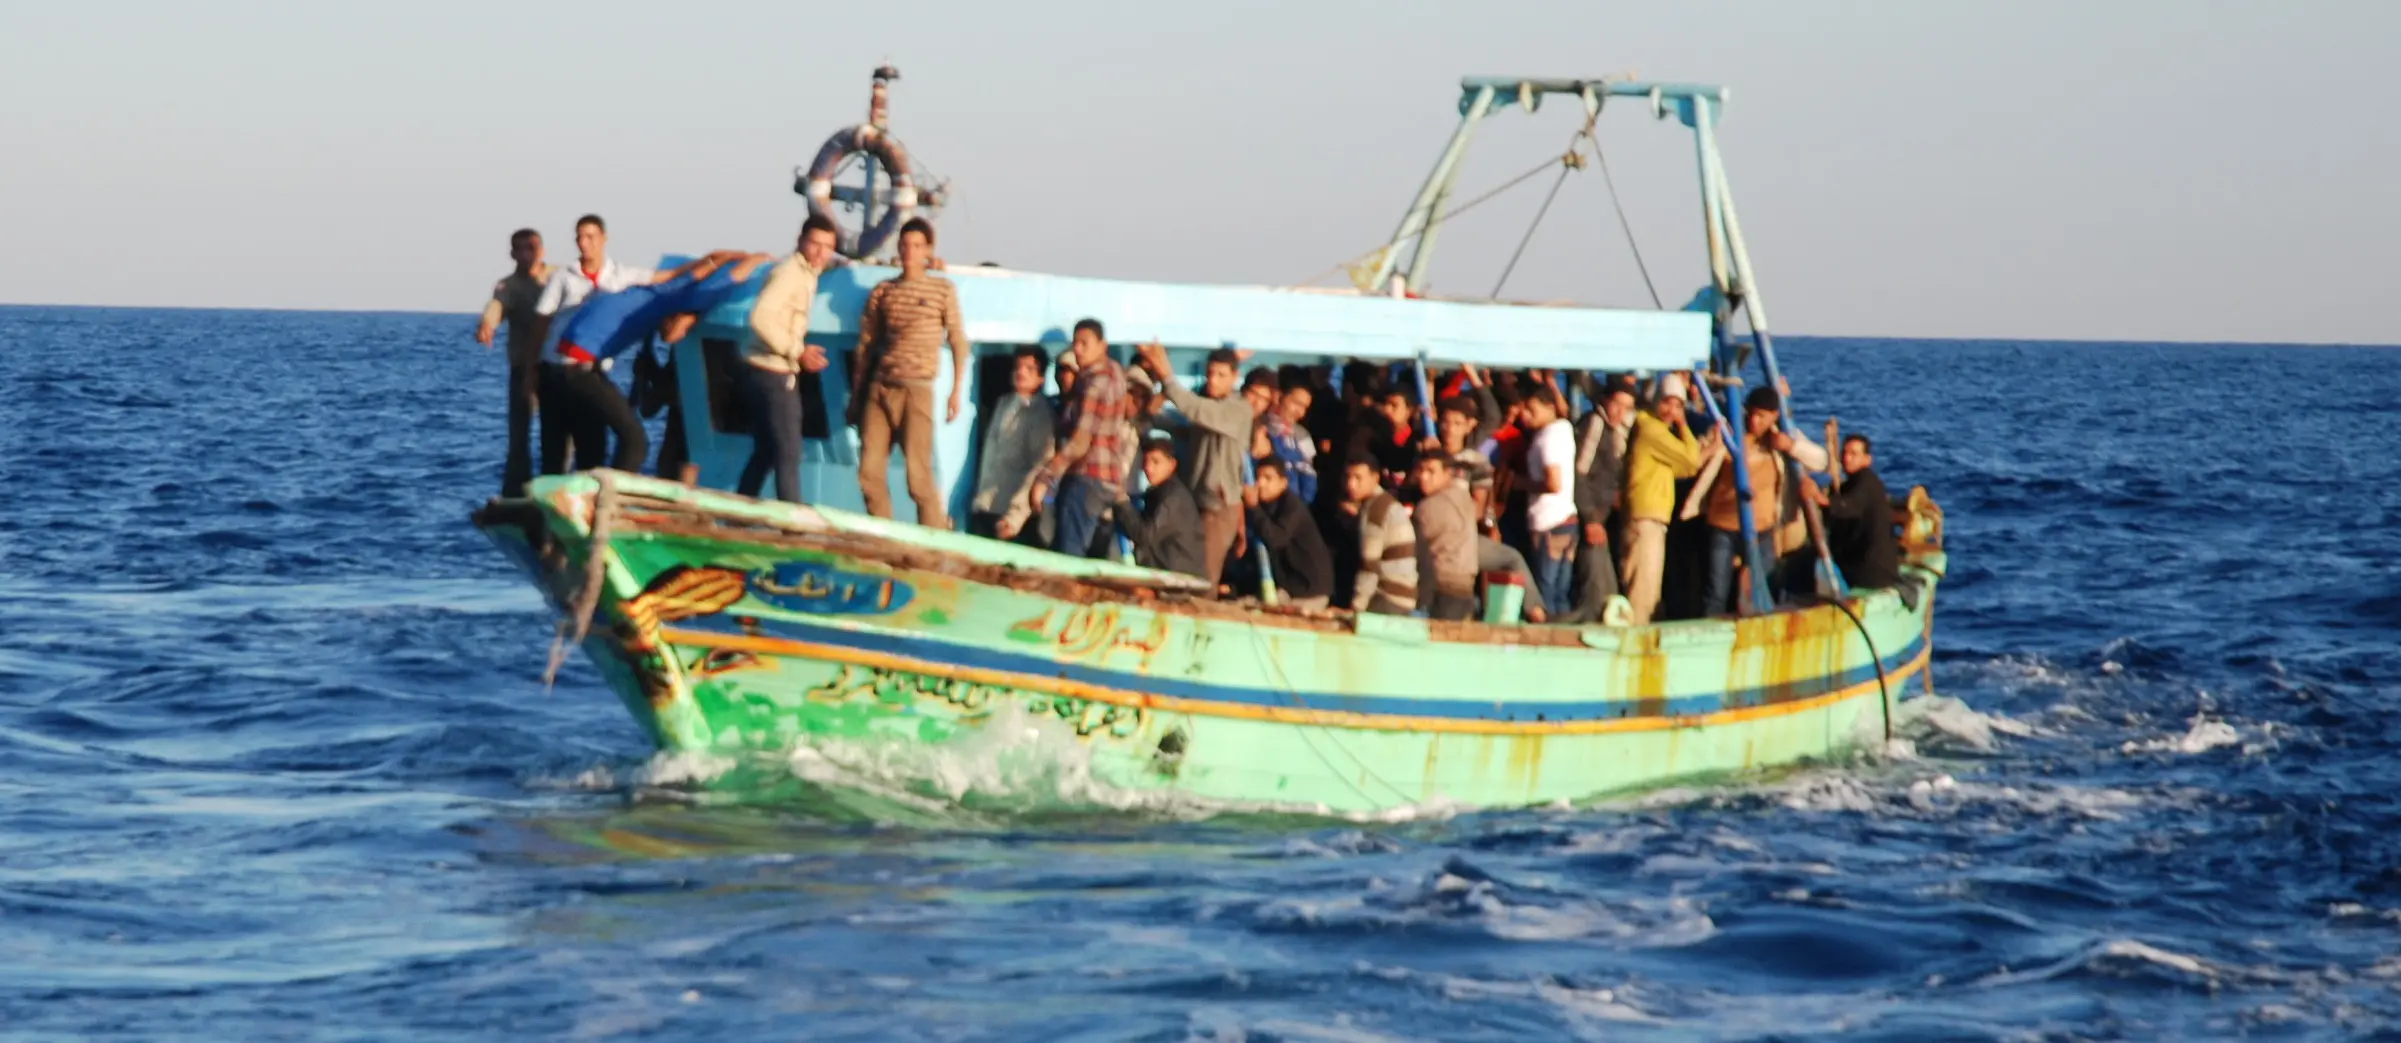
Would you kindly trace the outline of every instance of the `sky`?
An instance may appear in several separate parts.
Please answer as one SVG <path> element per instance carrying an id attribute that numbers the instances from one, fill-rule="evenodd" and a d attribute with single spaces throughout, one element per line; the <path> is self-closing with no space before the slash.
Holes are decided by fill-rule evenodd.
<path id="1" fill-rule="evenodd" d="M 951 261 L 1130 279 L 1287 284 L 1322 274 L 1386 240 L 1456 122 L 1461 75 L 1639 76 L 1724 83 L 1733 91 L 1718 130 L 1774 328 L 1799 335 L 2380 343 L 2401 340 L 2383 313 L 2401 213 L 2390 187 L 2401 158 L 2401 81 L 2390 70 L 2401 5 L 2372 0 L 2048 2 L 1458 3 L 1215 0 L 1194 4 L 1012 0 L 1004 3 L 330 2 L 0 2 L 0 302 L 473 312 L 506 268 L 506 233 L 533 225 L 564 263 L 578 213 L 606 214 L 621 258 L 720 248 L 787 250 L 804 211 L 790 176 L 836 128 L 863 119 L 871 69 L 894 63 L 893 129 L 954 193 L 938 222 Z M 1620 101 L 1598 127 L 1638 248 L 1671 306 L 1706 281 L 1690 133 Z M 1514 297 L 1644 307 L 1650 301 L 1597 171 L 1572 174 L 1505 289 Z M 1431 279 L 1437 293 L 1486 295 L 1541 204 L 1547 174 L 1446 226 Z M 1457 185 L 1463 199 L 1558 154 L 1580 121 L 1560 98 L 1531 116 L 1512 108 L 1487 123 Z"/>

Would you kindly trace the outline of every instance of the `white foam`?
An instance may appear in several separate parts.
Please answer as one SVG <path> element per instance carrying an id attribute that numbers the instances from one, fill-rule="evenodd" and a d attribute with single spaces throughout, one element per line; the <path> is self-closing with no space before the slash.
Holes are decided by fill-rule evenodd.
<path id="1" fill-rule="evenodd" d="M 2129 740 L 2122 744 L 2121 751 L 2128 754 L 2148 752 L 2159 752 L 2192 755 L 2227 746 L 2240 744 L 2242 740 L 2240 731 L 2226 722 L 2196 715 L 2187 731 L 2181 735 L 2140 742 Z"/>
<path id="2" fill-rule="evenodd" d="M 849 790 L 888 800 L 903 808 L 932 813 L 993 805 L 1014 810 L 1077 808 L 1130 812 L 1195 821 L 1227 813 L 1280 813 L 1339 819 L 1365 825 L 1449 819 L 1473 807 L 1440 799 L 1368 812 L 1338 812 L 1322 804 L 1217 800 L 1170 789 L 1134 789 L 1114 785 L 1093 774 L 1090 741 L 1079 737 L 1067 723 L 1050 717 L 1029 717 L 1021 726 L 980 728 L 951 743 L 931 744 L 907 739 L 849 740 L 816 739 L 793 749 L 786 760 L 795 777 L 830 789 Z"/>
<path id="3" fill-rule="evenodd" d="M 2112 939 L 2099 946 L 2094 953 L 2096 961 L 2103 958 L 2130 961 L 2146 962 L 2198 977 L 2210 978 L 2216 975 L 2211 965 L 2197 957 L 2162 949 L 2132 939 Z"/>

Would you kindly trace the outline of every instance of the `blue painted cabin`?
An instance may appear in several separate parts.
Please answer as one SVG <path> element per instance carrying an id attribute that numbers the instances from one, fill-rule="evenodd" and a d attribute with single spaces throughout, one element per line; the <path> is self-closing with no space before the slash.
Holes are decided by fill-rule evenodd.
<path id="1" fill-rule="evenodd" d="M 937 429 L 936 468 L 954 518 L 964 525 L 974 484 L 980 406 L 1007 392 L 1011 352 L 1019 345 L 1050 341 L 1054 356 L 1075 322 L 1088 316 L 1102 321 L 1121 363 L 1132 345 L 1155 340 L 1167 345 L 1187 383 L 1196 384 L 1204 355 L 1228 342 L 1254 353 L 1247 365 L 1322 365 L 1346 360 L 1430 360 L 1436 365 L 1468 362 L 1502 368 L 1651 371 L 1691 368 L 1710 357 L 1710 315 L 1685 311 L 1644 311 L 1386 298 L 1328 290 L 1150 283 L 1051 275 L 978 267 L 952 270 L 976 361 L 969 375 L 968 412 Z M 896 268 L 851 265 L 821 277 L 808 340 L 824 347 L 834 364 L 802 388 L 807 411 L 801 495 L 809 502 L 860 510 L 857 433 L 843 425 L 858 318 L 870 287 L 899 274 Z M 740 426 L 732 366 L 737 366 L 755 291 L 706 315 L 692 333 L 674 346 L 677 397 L 689 454 L 705 487 L 732 489 L 751 450 L 751 438 Z M 912 519 L 900 455 L 894 453 L 890 477 L 897 514 Z M 946 363 L 936 389 L 936 403 L 946 400 L 954 377 Z"/>

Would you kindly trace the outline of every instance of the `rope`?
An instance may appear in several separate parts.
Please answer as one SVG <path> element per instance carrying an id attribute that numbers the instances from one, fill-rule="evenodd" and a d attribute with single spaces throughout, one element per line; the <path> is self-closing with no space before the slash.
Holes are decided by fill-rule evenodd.
<path id="1" fill-rule="evenodd" d="M 1656 309 L 1664 311 L 1664 306 L 1649 272 L 1624 209 L 1602 150 L 1595 136 L 1592 145 L 1598 168 L 1602 174 L 1613 206 L 1632 255 Z"/>
<path id="2" fill-rule="evenodd" d="M 1482 204 L 1519 185 L 1548 169 L 1552 164 L 1565 162 L 1560 157 L 1548 160 L 1496 187 L 1432 219 L 1414 235 L 1422 236 L 1425 232 Z M 1331 274 L 1338 274 L 1383 251 L 1399 245 L 1397 241 L 1364 251 L 1292 285 L 1306 285 Z"/>
<path id="3" fill-rule="evenodd" d="M 1278 684 L 1275 691 L 1287 704 L 1297 710 L 1307 711 L 1311 709 L 1300 702 L 1293 690 L 1289 677 L 1276 657 L 1265 650 L 1257 638 L 1259 627 L 1249 623 L 1253 639 L 1250 643 L 1256 657 L 1266 663 L 1274 673 Z M 1327 725 L 1316 724 L 1329 744 L 1351 762 L 1366 778 L 1390 791 L 1405 805 L 1415 803 L 1410 794 L 1381 777 L 1361 758 L 1347 750 Z M 1310 737 L 1308 730 L 1312 725 L 1295 722 L 1293 728 L 1311 753 L 1331 775 L 1338 779 L 1364 802 L 1374 804 L 1374 799 L 1329 759 Z"/>
<path id="4" fill-rule="evenodd" d="M 1576 168 L 1574 163 L 1563 161 L 1559 174 L 1495 284 L 1488 298 L 1497 299 L 1539 227 L 1568 176 Z M 1570 156 L 1576 155 L 1571 149 Z"/>
<path id="5" fill-rule="evenodd" d="M 572 644 L 580 644 L 588 635 L 605 580 L 606 564 L 616 511 L 617 494 L 612 472 L 602 471 L 596 475 L 598 487 L 589 534 L 583 579 L 567 617 L 559 621 L 544 676 L 545 690 L 551 688 Z"/>
<path id="6" fill-rule="evenodd" d="M 1865 642 L 1875 668 L 1881 698 L 1884 740 L 1888 749 L 1892 739 L 1892 700 L 1881 658 L 1876 649 L 1872 637 L 1859 616 L 1846 604 L 1838 599 L 1828 601 L 1853 622 Z"/>

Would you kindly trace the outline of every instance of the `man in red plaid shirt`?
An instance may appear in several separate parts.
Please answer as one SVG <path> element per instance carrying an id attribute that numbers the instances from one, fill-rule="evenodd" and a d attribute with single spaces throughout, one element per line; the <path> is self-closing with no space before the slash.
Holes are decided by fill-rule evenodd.
<path id="1" fill-rule="evenodd" d="M 1060 414 L 1057 450 L 1037 475 L 1028 492 L 1030 502 L 1040 503 L 1048 490 L 1056 489 L 1053 550 L 1077 556 L 1089 556 L 1102 512 L 1119 498 L 1126 479 L 1131 444 L 1127 384 L 1123 368 L 1108 356 L 1104 330 L 1099 320 L 1087 318 L 1075 324 L 1071 348 L 1077 359 L 1078 379 Z"/>

